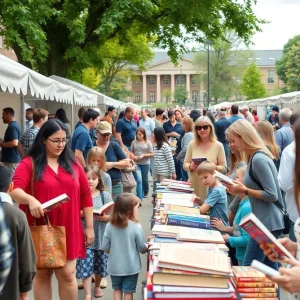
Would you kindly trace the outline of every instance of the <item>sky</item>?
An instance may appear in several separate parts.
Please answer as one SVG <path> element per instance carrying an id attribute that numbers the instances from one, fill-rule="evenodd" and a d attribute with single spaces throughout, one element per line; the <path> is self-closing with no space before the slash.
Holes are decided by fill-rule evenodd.
<path id="1" fill-rule="evenodd" d="M 270 21 L 270 24 L 261 25 L 262 32 L 255 34 L 253 38 L 254 45 L 250 46 L 253 50 L 275 50 L 283 49 L 284 44 L 291 38 L 300 33 L 300 18 L 299 14 L 300 10 L 300 0 L 257 0 L 257 4 L 252 7 L 257 17 L 263 19 Z"/>

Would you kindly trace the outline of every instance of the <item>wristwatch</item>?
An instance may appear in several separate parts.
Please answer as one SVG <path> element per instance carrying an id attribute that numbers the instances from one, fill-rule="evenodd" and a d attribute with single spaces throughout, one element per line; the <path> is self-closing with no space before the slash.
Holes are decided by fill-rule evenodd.
<path id="1" fill-rule="evenodd" d="M 117 163 L 115 162 L 113 162 L 113 169 L 115 167 Z"/>
<path id="2" fill-rule="evenodd" d="M 248 192 L 248 188 L 246 188 L 245 195 L 249 196 L 247 195 L 249 195 Z"/>

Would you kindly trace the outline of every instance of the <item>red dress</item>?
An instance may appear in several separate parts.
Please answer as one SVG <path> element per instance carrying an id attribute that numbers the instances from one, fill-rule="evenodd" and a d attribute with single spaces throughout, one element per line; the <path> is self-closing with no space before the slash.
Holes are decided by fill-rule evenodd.
<path id="1" fill-rule="evenodd" d="M 36 199 L 43 203 L 56 197 L 64 193 L 66 193 L 71 200 L 52 210 L 48 213 L 49 218 L 52 225 L 65 226 L 66 232 L 67 259 L 85 258 L 86 252 L 83 229 L 81 223 L 80 210 L 84 208 L 93 206 L 90 188 L 83 168 L 79 165 L 73 163 L 73 169 L 74 175 L 67 173 L 64 169 L 59 166 L 57 175 L 47 164 L 41 180 L 34 182 L 34 195 Z M 14 189 L 20 188 L 30 195 L 31 193 L 31 180 L 32 166 L 31 159 L 26 156 L 19 164 L 13 176 Z M 27 218 L 29 224 L 33 224 L 33 218 L 29 212 Z M 20 205 L 20 207 L 24 212 L 27 206 L 28 205 Z M 43 218 L 39 218 L 38 224 L 43 224 Z"/>

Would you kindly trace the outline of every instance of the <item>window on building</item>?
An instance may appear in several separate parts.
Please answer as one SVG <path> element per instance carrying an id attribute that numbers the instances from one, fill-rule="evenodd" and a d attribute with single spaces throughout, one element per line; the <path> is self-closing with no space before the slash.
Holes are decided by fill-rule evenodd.
<path id="1" fill-rule="evenodd" d="M 135 91 L 135 102 L 137 103 L 142 102 L 142 92 L 141 91 L 137 91 L 136 93 Z"/>
<path id="2" fill-rule="evenodd" d="M 197 83 L 197 77 L 194 75 L 192 75 L 192 81 L 191 79 L 192 85 L 196 85 Z"/>
<path id="3" fill-rule="evenodd" d="M 155 91 L 150 91 L 149 94 L 149 101 L 151 102 L 155 102 Z"/>
<path id="4" fill-rule="evenodd" d="M 269 58 L 269 62 L 274 62 L 275 61 L 274 58 Z"/>
<path id="5" fill-rule="evenodd" d="M 150 77 L 149 75 L 149 86 L 155 86 L 156 76 L 151 75 Z"/>
<path id="6" fill-rule="evenodd" d="M 134 81 L 134 86 L 140 86 L 141 85 L 141 81 L 138 79 Z"/>
<path id="7" fill-rule="evenodd" d="M 259 63 L 261 62 L 261 58 L 256 58 L 256 62 Z"/>
<path id="8" fill-rule="evenodd" d="M 198 91 L 194 91 L 196 90 L 192 91 L 192 100 L 194 103 L 197 99 L 198 95 Z"/>
<path id="9" fill-rule="evenodd" d="M 254 60 L 252 58 L 248 58 L 248 62 L 252 62 Z"/>
<path id="10" fill-rule="evenodd" d="M 169 76 L 168 75 L 164 75 L 163 78 L 163 85 L 165 86 L 169 85 Z"/>
<path id="11" fill-rule="evenodd" d="M 275 74 L 273 70 L 268 70 L 268 84 L 274 84 L 274 78 Z"/>
<path id="12" fill-rule="evenodd" d="M 176 81 L 176 85 L 184 85 L 185 83 L 185 76 L 183 75 L 179 75 L 178 77 L 177 75 Z"/>
<path id="13" fill-rule="evenodd" d="M 3 38 L 4 37 L 0 36 L 0 48 L 3 48 Z"/>

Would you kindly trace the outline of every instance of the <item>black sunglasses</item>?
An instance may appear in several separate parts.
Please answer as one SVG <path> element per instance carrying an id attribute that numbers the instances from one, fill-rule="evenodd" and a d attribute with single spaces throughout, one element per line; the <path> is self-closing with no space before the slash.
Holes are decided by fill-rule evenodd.
<path id="1" fill-rule="evenodd" d="M 199 131 L 204 130 L 204 131 L 208 130 L 209 127 L 210 129 L 210 125 L 206 125 L 202 126 L 196 126 L 196 130 Z"/>

